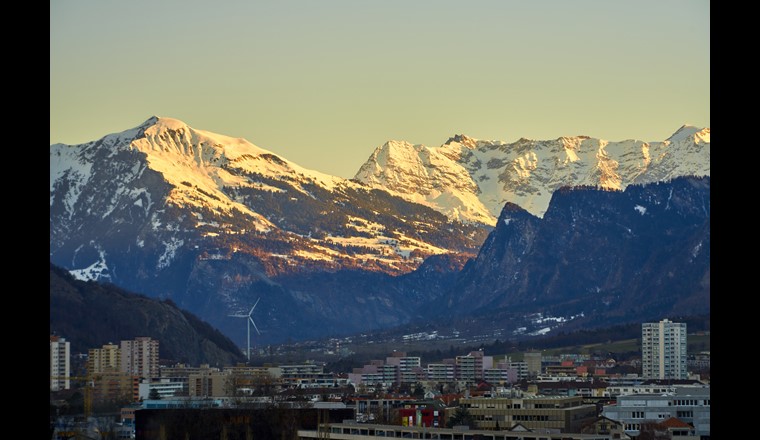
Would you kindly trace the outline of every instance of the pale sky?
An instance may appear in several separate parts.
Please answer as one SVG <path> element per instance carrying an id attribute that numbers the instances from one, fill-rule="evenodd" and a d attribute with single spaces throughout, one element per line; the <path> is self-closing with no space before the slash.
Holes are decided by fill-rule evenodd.
<path id="1" fill-rule="evenodd" d="M 290 1 L 230 0 L 213 2 L 197 0 L 50 0 L 50 143 L 79 144 L 135 127 L 153 115 L 180 119 L 194 128 L 245 139 L 307 168 L 350 179 L 376 148 L 391 139 L 436 147 L 457 133 L 484 140 L 555 139 L 561 136 L 586 135 L 611 141 L 631 139 L 662 142 L 684 124 L 710 127 L 710 0 L 498 0 L 490 1 L 406 0 L 296 0 Z"/>

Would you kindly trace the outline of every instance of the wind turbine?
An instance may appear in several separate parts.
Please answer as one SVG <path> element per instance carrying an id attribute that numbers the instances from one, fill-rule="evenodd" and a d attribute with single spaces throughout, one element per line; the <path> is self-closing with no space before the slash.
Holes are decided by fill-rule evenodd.
<path id="1" fill-rule="evenodd" d="M 247 357 L 250 362 L 250 325 L 253 324 L 255 330 L 260 336 L 260 333 L 255 323 L 252 318 L 252 314 L 261 297 L 259 297 L 247 315 L 228 315 L 232 317 L 243 318 L 247 318 Z"/>

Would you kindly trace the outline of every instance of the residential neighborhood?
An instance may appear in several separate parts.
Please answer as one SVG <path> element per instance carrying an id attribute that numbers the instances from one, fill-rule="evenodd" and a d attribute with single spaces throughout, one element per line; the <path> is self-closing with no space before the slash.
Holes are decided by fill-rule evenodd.
<path id="1" fill-rule="evenodd" d="M 477 350 L 423 365 L 420 358 L 398 350 L 351 371 L 325 371 L 325 365 L 314 362 L 289 365 L 232 365 L 219 368 L 207 365 L 159 364 L 160 342 L 145 336 L 92 348 L 75 360 L 86 365 L 86 372 L 75 372 L 66 339 L 51 335 L 51 432 L 54 438 L 87 438 L 173 438 L 169 433 L 187 432 L 187 439 L 206 431 L 216 433 L 213 438 L 247 438 L 266 427 L 288 438 L 308 439 L 327 438 L 360 439 L 380 436 L 451 439 L 614 439 L 651 438 L 710 439 L 710 407 L 709 352 L 687 353 L 687 325 L 666 320 L 642 324 L 641 358 L 625 361 L 571 353 L 550 356 L 534 350 L 517 356 L 493 355 Z M 68 400 L 59 398 L 77 389 L 84 401 L 81 414 L 70 414 Z"/>

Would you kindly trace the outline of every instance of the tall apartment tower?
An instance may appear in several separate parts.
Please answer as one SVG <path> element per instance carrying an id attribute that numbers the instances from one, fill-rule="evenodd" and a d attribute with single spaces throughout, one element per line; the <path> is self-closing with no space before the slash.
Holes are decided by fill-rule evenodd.
<path id="1" fill-rule="evenodd" d="M 58 391 L 66 389 L 70 389 L 70 343 L 63 338 L 55 335 L 50 335 L 50 391 Z"/>
<path id="2" fill-rule="evenodd" d="M 529 351 L 524 354 L 524 361 L 527 366 L 527 374 L 532 377 L 542 374 L 542 355 L 540 351 Z"/>
<path id="3" fill-rule="evenodd" d="M 642 324 L 642 377 L 649 379 L 687 379 L 687 323 L 676 323 L 665 319 L 659 322 Z"/>
<path id="4" fill-rule="evenodd" d="M 88 374 L 96 374 L 110 372 L 117 372 L 121 371 L 121 350 L 118 345 L 110 343 L 104 345 L 99 349 L 88 349 Z"/>
<path id="5" fill-rule="evenodd" d="M 133 340 L 125 340 L 121 341 L 121 371 L 125 372 L 131 375 L 143 378 L 150 378 L 159 377 L 159 341 L 151 339 L 150 337 L 138 337 Z"/>

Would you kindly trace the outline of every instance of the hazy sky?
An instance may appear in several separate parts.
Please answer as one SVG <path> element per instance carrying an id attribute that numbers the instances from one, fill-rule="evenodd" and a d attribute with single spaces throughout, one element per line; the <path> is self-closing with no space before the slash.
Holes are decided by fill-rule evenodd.
<path id="1" fill-rule="evenodd" d="M 58 0 L 50 2 L 50 143 L 78 144 L 137 126 L 153 115 L 177 118 L 196 128 L 245 139 L 305 167 L 346 178 L 352 177 L 376 147 L 391 139 L 438 146 L 457 133 L 476 138 L 512 142 L 520 138 L 547 139 L 582 134 L 614 141 L 629 139 L 663 141 L 684 124 L 710 127 L 710 0 L 506 0 L 490 1 L 402 0 L 221 1 L 171 0 L 148 1 Z"/>

